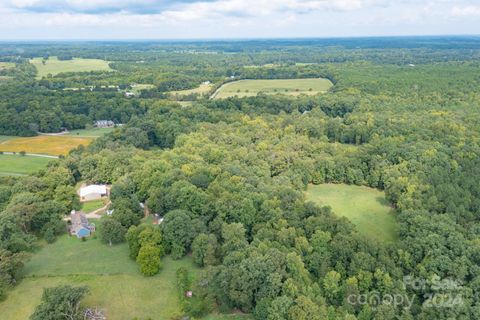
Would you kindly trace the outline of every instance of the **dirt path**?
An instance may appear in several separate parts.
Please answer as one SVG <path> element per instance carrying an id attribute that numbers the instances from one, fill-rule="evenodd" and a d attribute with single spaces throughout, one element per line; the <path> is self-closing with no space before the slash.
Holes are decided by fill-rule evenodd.
<path id="1" fill-rule="evenodd" d="M 111 201 L 108 201 L 103 207 L 95 210 L 91 212 L 85 214 L 87 218 L 97 219 L 101 218 L 102 215 L 99 215 L 100 212 L 105 211 L 106 211 L 108 207 L 111 203 Z"/>

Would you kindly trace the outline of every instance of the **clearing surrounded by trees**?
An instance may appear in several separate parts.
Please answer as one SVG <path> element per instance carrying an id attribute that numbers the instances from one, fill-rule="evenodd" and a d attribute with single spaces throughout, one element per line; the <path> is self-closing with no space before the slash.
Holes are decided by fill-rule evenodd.
<path id="1" fill-rule="evenodd" d="M 341 184 L 323 184 L 321 185 L 310 185 L 306 194 L 307 200 L 322 206 L 330 206 L 336 215 L 343 216 L 349 219 L 352 223 L 356 225 L 359 231 L 371 237 L 386 241 L 394 241 L 397 237 L 396 225 L 395 218 L 383 192 L 379 190 L 367 187 L 361 186 Z"/>
<path id="2" fill-rule="evenodd" d="M 296 96 L 301 94 L 314 95 L 328 91 L 333 85 L 330 80 L 321 78 L 308 78 L 304 79 L 290 79 L 242 80 L 230 82 L 223 85 L 212 95 L 211 99 L 219 99 L 237 96 L 238 97 L 242 97 L 255 96 L 259 93 L 272 94 L 283 94 Z"/>
<path id="3" fill-rule="evenodd" d="M 73 72 L 105 71 L 112 71 L 107 61 L 98 59 L 92 59 L 74 58 L 70 60 L 60 60 L 56 57 L 52 56 L 43 63 L 44 59 L 40 57 L 29 60 L 37 69 L 37 78 L 41 78 L 46 76 L 50 74 L 52 76 L 56 75 L 60 73 Z"/>

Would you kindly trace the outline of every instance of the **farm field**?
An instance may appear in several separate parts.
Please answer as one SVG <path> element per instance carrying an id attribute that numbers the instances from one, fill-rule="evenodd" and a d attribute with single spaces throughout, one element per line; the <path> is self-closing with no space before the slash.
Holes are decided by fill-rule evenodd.
<path id="1" fill-rule="evenodd" d="M 114 71 L 109 66 L 107 61 L 98 59 L 91 59 L 75 58 L 71 60 L 60 60 L 56 57 L 49 57 L 45 64 L 42 63 L 43 58 L 40 57 L 29 60 L 36 68 L 38 72 L 37 74 L 37 78 L 41 78 L 50 74 L 53 76 L 60 73 L 69 72 L 76 72 L 99 71 Z"/>
<path id="2" fill-rule="evenodd" d="M 30 156 L 10 155 L 0 154 L 0 175 L 26 175 L 37 171 L 46 167 L 47 163 L 53 159 L 51 159 L 42 157 Z"/>
<path id="3" fill-rule="evenodd" d="M 196 88 L 185 90 L 181 90 L 168 92 L 173 96 L 184 96 L 192 94 L 200 94 L 198 95 L 206 94 L 211 90 L 212 86 L 212 84 L 210 84 L 202 83 L 201 85 Z"/>
<path id="4" fill-rule="evenodd" d="M 66 284 L 77 286 L 86 285 L 90 288 L 90 292 L 84 300 L 86 305 L 99 307 L 104 310 L 109 319 L 130 320 L 136 317 L 143 319 L 149 318 L 161 320 L 167 320 L 179 312 L 179 304 L 176 289 L 176 279 L 175 272 L 180 267 L 185 267 L 191 270 L 196 271 L 190 258 L 174 261 L 168 257 L 163 258 L 163 267 L 160 273 L 153 277 L 145 277 L 141 275 L 135 262 L 128 257 L 128 247 L 126 243 L 110 247 L 93 238 L 83 242 L 76 238 L 65 235 L 61 237 L 54 243 L 45 247 L 35 254 L 23 270 L 25 277 L 8 295 L 6 300 L 0 303 L 0 313 L 3 318 L 11 320 L 23 320 L 28 318 L 40 300 L 43 288 Z"/>
<path id="5" fill-rule="evenodd" d="M 0 142 L 0 151 L 9 152 L 22 152 L 40 154 L 52 155 L 56 156 L 61 155 L 66 155 L 71 150 L 81 145 L 87 146 L 94 139 L 89 137 L 56 136 L 42 135 L 41 136 L 29 137 L 18 137 L 7 139 L 4 141 Z"/>
<path id="6" fill-rule="evenodd" d="M 82 129 L 69 131 L 65 136 L 89 137 L 100 137 L 115 130 L 115 128 L 92 128 L 88 129 Z"/>
<path id="7" fill-rule="evenodd" d="M 222 86 L 213 94 L 211 98 L 219 99 L 237 96 L 240 97 L 256 96 L 260 92 L 267 94 L 277 94 L 298 95 L 303 94 L 312 95 L 328 91 L 333 85 L 330 80 L 318 78 L 311 78 L 307 79 L 286 79 L 264 80 L 240 80 L 227 83 Z"/>
<path id="8" fill-rule="evenodd" d="M 307 200 L 314 202 L 322 206 L 330 206 L 335 214 L 348 218 L 352 223 L 356 225 L 359 231 L 373 238 L 386 241 L 394 241 L 397 237 L 396 222 L 391 208 L 386 200 L 383 192 L 379 190 L 362 186 L 339 184 L 323 184 L 321 185 L 309 185 L 306 195 Z"/>

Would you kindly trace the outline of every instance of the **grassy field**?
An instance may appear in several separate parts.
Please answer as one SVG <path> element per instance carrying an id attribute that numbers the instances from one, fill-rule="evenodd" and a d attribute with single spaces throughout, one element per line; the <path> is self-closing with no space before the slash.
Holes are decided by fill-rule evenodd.
<path id="1" fill-rule="evenodd" d="M 82 203 L 82 208 L 81 210 L 86 213 L 88 213 L 101 208 L 104 207 L 108 200 L 106 199 L 98 199 L 100 200 L 96 200 L 85 202 Z"/>
<path id="2" fill-rule="evenodd" d="M 4 70 L 8 69 L 15 68 L 15 63 L 9 62 L 0 62 L 0 70 Z"/>
<path id="3" fill-rule="evenodd" d="M 212 98 L 218 99 L 236 96 L 240 97 L 255 96 L 261 92 L 267 94 L 279 94 L 296 95 L 305 94 L 312 95 L 327 91 L 334 85 L 327 79 L 311 78 L 309 79 L 290 79 L 268 80 L 240 80 L 227 83 L 220 87 L 212 96 Z"/>
<path id="4" fill-rule="evenodd" d="M 332 208 L 334 213 L 340 216 L 344 216 L 357 226 L 359 231 L 371 237 L 386 241 L 394 241 L 397 237 L 396 222 L 391 208 L 386 200 L 383 192 L 376 189 L 360 186 L 340 184 L 325 184 L 321 185 L 310 185 L 306 194 L 307 200 L 312 201 L 322 206 L 327 205 Z"/>
<path id="5" fill-rule="evenodd" d="M 191 89 L 187 90 L 182 90 L 168 92 L 174 97 L 177 96 L 184 96 L 192 94 L 200 94 L 198 95 L 207 94 L 212 88 L 212 84 L 210 84 L 202 83 L 201 85 L 196 88 Z"/>
<path id="6" fill-rule="evenodd" d="M 90 293 L 84 301 L 86 305 L 99 307 L 105 311 L 108 319 L 125 320 L 130 320 L 136 317 L 143 319 L 149 318 L 161 320 L 166 320 L 179 313 L 179 305 L 175 283 L 176 279 L 175 272 L 180 267 L 186 267 L 197 272 L 190 258 L 185 258 L 179 261 L 175 261 L 167 257 L 163 258 L 163 268 L 158 275 L 148 278 L 141 275 L 135 262 L 128 258 L 128 247 L 126 243 L 110 247 L 101 243 L 96 239 L 88 239 L 85 243 L 74 237 L 63 236 L 53 244 L 49 245 L 37 252 L 27 264 L 24 270 L 24 278 L 8 295 L 7 299 L 0 303 L 0 313 L 2 319 L 17 320 L 27 319 L 39 302 L 44 287 L 52 287 L 60 284 L 81 285 L 87 285 L 90 289 Z"/>
<path id="7" fill-rule="evenodd" d="M 46 167 L 47 163 L 53 159 L 31 156 L 10 155 L 6 155 L 0 154 L 0 175 L 25 175 L 36 172 L 41 169 Z"/>
<path id="8" fill-rule="evenodd" d="M 81 145 L 87 146 L 94 139 L 89 137 L 58 136 L 54 136 L 40 135 L 42 136 L 15 138 L 10 138 L 0 142 L 0 151 L 13 152 L 19 152 L 23 151 L 30 153 L 53 155 L 65 155 L 72 149 Z"/>
<path id="9" fill-rule="evenodd" d="M 89 129 L 82 129 L 69 131 L 65 136 L 90 137 L 99 137 L 111 132 L 115 130 L 115 128 L 91 128 Z"/>
<path id="10" fill-rule="evenodd" d="M 57 57 L 49 57 L 45 64 L 42 63 L 43 58 L 40 57 L 29 60 L 36 68 L 38 72 L 37 74 L 37 78 L 41 78 L 50 74 L 53 76 L 65 72 L 76 72 L 99 71 L 113 71 L 109 66 L 107 61 L 102 60 L 98 59 L 89 59 L 75 58 L 71 60 L 58 60 Z"/>

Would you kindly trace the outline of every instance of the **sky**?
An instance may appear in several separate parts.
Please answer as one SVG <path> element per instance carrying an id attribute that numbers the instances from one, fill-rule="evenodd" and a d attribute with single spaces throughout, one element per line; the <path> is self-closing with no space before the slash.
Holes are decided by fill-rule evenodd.
<path id="1" fill-rule="evenodd" d="M 142 39 L 213 39 L 342 37 L 404 35 L 464 35 L 480 34 L 480 0 L 199 0 L 0 0 L 0 40 L 59 40 L 102 39 L 119 40 Z"/>

